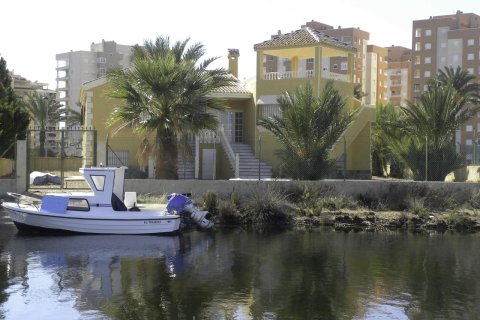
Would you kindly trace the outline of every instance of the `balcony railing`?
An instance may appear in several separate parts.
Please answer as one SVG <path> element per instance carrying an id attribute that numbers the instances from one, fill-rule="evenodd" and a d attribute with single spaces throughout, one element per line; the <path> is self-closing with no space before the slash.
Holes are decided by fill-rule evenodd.
<path id="1" fill-rule="evenodd" d="M 282 118 L 282 113 L 281 109 L 279 105 L 258 105 L 257 114 L 257 120 L 261 120 L 270 118 L 274 116 L 276 116 L 280 118 Z"/>
<path id="2" fill-rule="evenodd" d="M 264 76 L 264 80 L 281 80 L 290 79 L 309 78 L 314 77 L 315 73 L 314 74 L 314 70 L 304 70 L 300 71 L 296 71 L 274 72 L 270 72 L 265 74 Z"/>

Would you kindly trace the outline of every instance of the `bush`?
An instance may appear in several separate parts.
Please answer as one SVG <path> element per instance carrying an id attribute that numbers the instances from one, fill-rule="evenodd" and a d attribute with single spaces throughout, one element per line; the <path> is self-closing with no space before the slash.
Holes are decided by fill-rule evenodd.
<path id="1" fill-rule="evenodd" d="M 427 216 L 428 212 L 427 208 L 425 206 L 425 200 L 426 199 L 417 197 L 407 198 L 408 209 L 412 214 L 416 214 L 417 215 L 421 218 L 425 218 Z"/>
<path id="2" fill-rule="evenodd" d="M 282 224 L 290 222 L 292 218 L 289 213 L 292 209 L 290 205 L 288 204 L 286 196 L 272 187 L 268 186 L 266 189 L 254 188 L 248 197 L 243 207 L 243 218 L 245 223 L 261 223 Z"/>
<path id="3" fill-rule="evenodd" d="M 220 203 L 219 210 L 219 217 L 220 221 L 222 224 L 231 225 L 237 225 L 241 223 L 242 218 L 238 209 L 237 205 L 232 201 L 223 201 Z"/>
<path id="4" fill-rule="evenodd" d="M 207 210 L 211 215 L 217 215 L 218 213 L 218 198 L 216 193 L 209 191 L 202 196 L 203 200 L 203 210 Z"/>

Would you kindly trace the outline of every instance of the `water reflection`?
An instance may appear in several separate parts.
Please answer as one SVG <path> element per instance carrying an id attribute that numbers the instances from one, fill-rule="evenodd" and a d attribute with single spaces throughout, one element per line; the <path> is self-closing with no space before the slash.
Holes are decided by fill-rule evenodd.
<path id="1" fill-rule="evenodd" d="M 194 232 L 172 237 L 138 236 L 89 236 L 43 237 L 19 236 L 10 226 L 0 225 L 0 318 L 15 319 L 33 318 L 42 319 L 327 319 L 381 319 L 476 318 L 480 311 L 480 244 L 478 235 L 419 235 L 396 233 L 340 233 L 322 230 L 270 232 L 262 231 L 225 230 L 212 233 Z"/>

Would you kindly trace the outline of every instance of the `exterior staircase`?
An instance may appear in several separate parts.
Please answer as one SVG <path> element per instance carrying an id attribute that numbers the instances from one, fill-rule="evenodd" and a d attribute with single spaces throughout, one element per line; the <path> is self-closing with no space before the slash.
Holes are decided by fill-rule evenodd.
<path id="1" fill-rule="evenodd" d="M 177 172 L 178 176 L 178 179 L 185 180 L 195 179 L 195 140 L 189 139 L 187 143 L 189 149 L 182 149 L 182 146 L 179 146 L 177 162 L 178 168 Z"/>
<path id="2" fill-rule="evenodd" d="M 261 162 L 256 158 L 250 145 L 241 143 L 232 143 L 231 146 L 232 149 L 235 154 L 239 154 L 239 178 L 246 179 L 266 179 L 272 177 L 272 167 L 265 163 Z"/>

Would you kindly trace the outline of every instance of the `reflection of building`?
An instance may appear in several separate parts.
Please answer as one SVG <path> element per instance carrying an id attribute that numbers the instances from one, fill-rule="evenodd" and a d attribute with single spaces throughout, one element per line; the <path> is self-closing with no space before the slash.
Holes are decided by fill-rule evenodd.
<path id="1" fill-rule="evenodd" d="M 478 78 L 480 71 L 480 16 L 476 14 L 457 11 L 456 14 L 430 17 L 426 19 L 413 21 L 412 35 L 413 61 L 413 72 L 412 83 L 414 98 L 425 92 L 429 80 L 437 75 L 437 71 L 447 66 L 455 68 L 460 67 Z M 478 136 L 480 129 L 480 117 L 476 117 L 457 132 L 455 141 L 461 152 L 465 154 L 466 163 L 478 162 L 477 150 Z"/>

